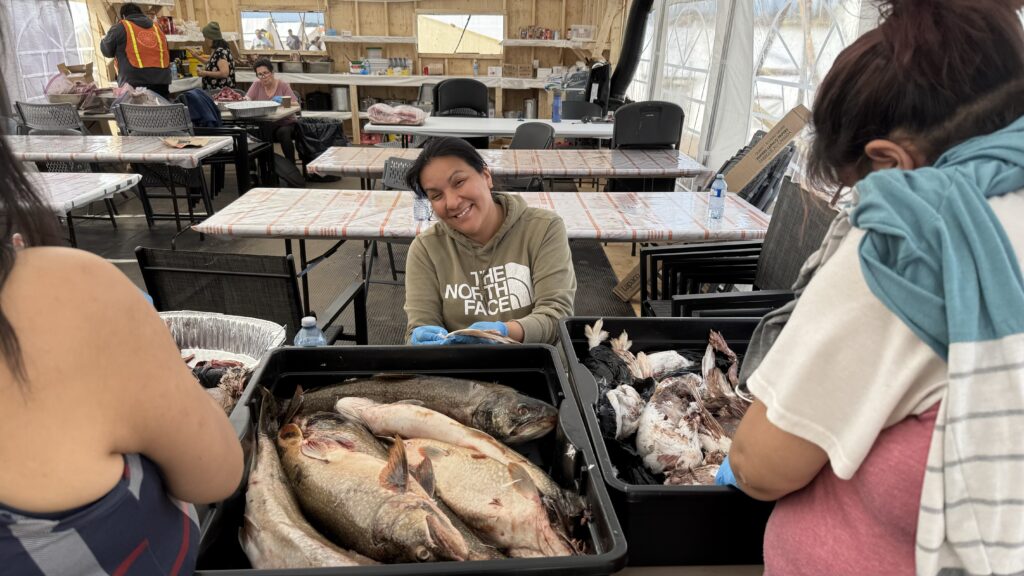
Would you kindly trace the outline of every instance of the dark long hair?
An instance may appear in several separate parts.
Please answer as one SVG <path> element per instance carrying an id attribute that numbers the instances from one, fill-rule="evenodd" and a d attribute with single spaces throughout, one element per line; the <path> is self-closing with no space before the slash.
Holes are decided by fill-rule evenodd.
<path id="1" fill-rule="evenodd" d="M 1024 33 L 1013 2 L 998 0 L 888 0 L 881 3 L 882 22 L 842 51 L 818 89 L 813 108 L 813 137 L 807 169 L 812 182 L 823 189 L 839 184 L 838 170 L 852 166 L 862 178 L 869 170 L 863 147 L 872 140 L 901 134 L 923 140 L 933 157 L 944 151 L 937 141 L 929 145 L 927 135 L 941 128 L 958 110 L 1024 77 Z M 965 126 L 961 119 L 956 130 L 964 134 Z M 985 133 L 969 129 L 965 132 Z"/>
<path id="2" fill-rule="evenodd" d="M 482 174 L 487 165 L 476 149 L 463 139 L 454 137 L 438 137 L 428 141 L 417 158 L 406 173 L 406 183 L 418 197 L 423 197 L 427 196 L 420 184 L 420 173 L 433 159 L 441 157 L 458 157 L 478 173 Z"/>
<path id="3" fill-rule="evenodd" d="M 25 174 L 21 163 L 14 158 L 5 139 L 0 136 L 0 174 L 4 174 L 4 180 L 0 185 L 0 292 L 6 282 L 14 265 L 16 255 L 12 241 L 13 233 L 21 234 L 26 246 L 62 245 L 61 234 L 55 216 L 35 191 Z M 0 307 L 0 350 L 9 370 L 18 382 L 23 384 L 26 377 L 18 338 L 4 310 Z M 12 109 L 4 86 L 0 83 L 0 110 L 8 111 Z M 1 122 L 0 132 L 7 134 L 8 122 Z M 0 47 L 5 45 L 0 37 Z"/>

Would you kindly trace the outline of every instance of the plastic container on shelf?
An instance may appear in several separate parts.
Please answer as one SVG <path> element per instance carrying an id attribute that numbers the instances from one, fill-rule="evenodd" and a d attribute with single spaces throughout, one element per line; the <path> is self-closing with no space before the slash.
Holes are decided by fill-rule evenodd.
<path id="1" fill-rule="evenodd" d="M 579 404 L 607 488 L 629 545 L 628 565 L 633 566 L 759 564 L 763 562 L 762 549 L 764 527 L 774 504 L 754 500 L 733 487 L 713 486 L 674 486 L 629 484 L 618 478 L 609 447 L 601 433 L 594 406 L 597 400 L 597 381 L 580 360 L 587 354 L 587 340 L 584 334 L 584 327 L 596 321 L 598 317 L 570 317 L 560 323 L 560 336 L 574 394 Z M 688 349 L 702 353 L 706 349 L 709 331 L 713 329 L 721 332 L 731 349 L 741 354 L 745 352 L 758 318 L 604 318 L 603 329 L 614 338 L 626 329 L 632 342 L 631 352 Z"/>
<path id="2" fill-rule="evenodd" d="M 478 575 L 559 574 L 589 576 L 613 574 L 625 565 L 626 543 L 595 463 L 595 456 L 556 350 L 546 345 L 447 347 L 363 346 L 356 348 L 281 348 L 269 354 L 251 380 L 281 399 L 290 398 L 299 384 L 306 388 L 338 383 L 348 378 L 390 372 L 446 376 L 498 382 L 559 407 L 557 430 L 543 438 L 515 447 L 544 469 L 564 488 L 576 490 L 583 496 L 589 510 L 589 519 L 571 535 L 587 544 L 588 554 L 568 557 L 526 558 L 476 562 L 447 562 L 427 564 L 401 564 L 313 569 L 290 572 L 304 576 L 342 575 L 347 576 Z M 243 522 L 245 486 L 216 507 L 203 523 L 196 575 L 264 576 L 280 572 L 252 569 L 238 542 L 238 532 Z M 247 458 L 252 456 L 253 431 L 258 412 L 259 393 L 250 385 L 232 416 Z"/>

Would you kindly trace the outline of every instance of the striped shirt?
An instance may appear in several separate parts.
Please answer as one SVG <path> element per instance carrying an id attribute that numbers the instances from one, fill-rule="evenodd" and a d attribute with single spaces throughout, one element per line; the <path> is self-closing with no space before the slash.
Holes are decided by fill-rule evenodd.
<path id="1" fill-rule="evenodd" d="M 99 500 L 74 510 L 51 514 L 30 513 L 0 505 L 0 572 L 30 576 L 167 574 L 191 574 L 194 569 L 199 541 L 198 520 L 193 506 L 176 500 L 168 494 L 156 464 L 139 455 L 125 455 L 124 473 L 117 485 Z"/>

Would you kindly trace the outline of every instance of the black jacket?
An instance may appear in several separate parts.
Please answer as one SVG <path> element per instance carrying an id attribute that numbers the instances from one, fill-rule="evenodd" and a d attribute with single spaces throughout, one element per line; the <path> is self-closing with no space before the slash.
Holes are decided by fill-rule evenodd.
<path id="1" fill-rule="evenodd" d="M 135 68 L 128 62 L 126 54 L 127 40 L 127 33 L 124 26 L 119 22 L 111 27 L 101 42 L 100 46 L 102 54 L 110 59 L 116 56 L 118 67 L 118 74 L 117 81 L 120 86 L 126 83 L 135 86 L 152 84 L 163 85 L 168 85 L 172 82 L 169 65 L 165 68 Z M 127 17 L 134 24 L 144 28 L 151 28 L 154 24 L 151 19 L 141 14 L 137 14 Z"/>

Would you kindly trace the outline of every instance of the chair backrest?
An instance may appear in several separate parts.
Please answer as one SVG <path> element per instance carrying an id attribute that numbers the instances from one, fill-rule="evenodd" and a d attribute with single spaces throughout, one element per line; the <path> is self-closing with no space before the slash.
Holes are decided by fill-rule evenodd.
<path id="1" fill-rule="evenodd" d="M 832 221 L 837 214 L 837 210 L 829 205 L 829 200 L 819 195 L 806 191 L 787 177 L 782 180 L 780 193 L 763 244 L 754 283 L 758 288 L 768 290 L 790 290 L 804 262 L 821 244 Z"/>
<path id="2" fill-rule="evenodd" d="M 415 160 L 398 157 L 390 157 L 385 160 L 383 172 L 382 185 L 384 190 L 412 190 L 405 181 L 406 174 L 413 164 Z"/>
<path id="3" fill-rule="evenodd" d="M 549 149 L 553 147 L 555 131 L 553 127 L 548 124 L 541 122 L 528 122 L 518 126 L 509 147 L 511 149 Z"/>
<path id="4" fill-rule="evenodd" d="M 779 194 L 783 178 L 795 153 L 795 145 L 791 142 L 779 152 L 777 156 L 756 175 L 754 179 L 741 190 L 739 195 L 760 210 L 766 211 Z"/>
<path id="5" fill-rule="evenodd" d="M 15 104 L 21 125 L 27 130 L 76 130 L 81 134 L 88 133 L 76 107 L 69 103 L 38 103 L 16 102 Z"/>
<path id="6" fill-rule="evenodd" d="M 59 161 L 48 161 L 46 162 L 36 162 L 36 166 L 40 171 L 49 172 L 92 172 L 91 166 L 87 163 Z M 35 129 L 28 129 L 28 135 L 39 135 L 43 136 L 47 135 L 58 136 L 84 136 L 81 131 L 74 129 Z"/>
<path id="7" fill-rule="evenodd" d="M 487 87 L 479 81 L 469 78 L 452 78 L 441 81 L 434 87 L 433 106 L 433 116 L 488 117 L 488 96 Z"/>
<path id="8" fill-rule="evenodd" d="M 420 104 L 427 103 L 434 103 L 434 92 L 436 85 L 435 83 L 425 83 L 420 85 L 417 100 Z"/>
<path id="9" fill-rule="evenodd" d="M 285 326 L 288 340 L 293 337 L 301 321 L 302 309 L 292 257 L 164 250 L 138 247 L 135 252 L 148 291 L 158 311 L 187 310 L 223 313 L 265 319 Z"/>
<path id="10" fill-rule="evenodd" d="M 683 109 L 675 103 L 659 101 L 632 102 L 619 108 L 615 113 L 612 148 L 637 148 L 650 149 L 679 148 L 684 118 Z"/>
<path id="11" fill-rule="evenodd" d="M 114 108 L 120 130 L 125 135 L 181 136 L 194 134 L 193 126 L 188 108 L 183 104 L 179 103 L 157 106 L 122 103 Z"/>
<path id="12" fill-rule="evenodd" d="M 585 118 L 602 117 L 602 110 L 601 106 L 595 103 L 578 100 L 562 100 L 561 119 L 572 120 Z"/>

